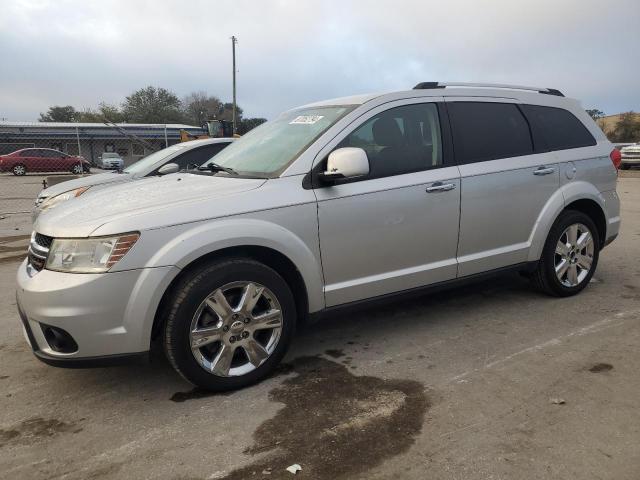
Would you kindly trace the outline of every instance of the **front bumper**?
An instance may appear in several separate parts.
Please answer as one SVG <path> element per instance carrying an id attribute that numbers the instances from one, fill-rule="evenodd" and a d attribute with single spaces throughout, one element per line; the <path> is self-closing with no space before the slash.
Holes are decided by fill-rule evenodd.
<path id="1" fill-rule="evenodd" d="M 633 153 L 635 154 L 623 155 L 622 155 L 621 159 L 621 163 L 623 164 L 636 165 L 640 165 L 640 153 Z"/>
<path id="2" fill-rule="evenodd" d="M 105 170 L 121 170 L 124 168 L 124 164 L 122 162 L 120 163 L 111 163 L 103 164 L 102 163 L 101 168 Z"/>
<path id="3" fill-rule="evenodd" d="M 40 350 L 27 318 L 18 302 L 18 310 L 23 326 L 23 330 L 28 343 L 31 347 L 35 356 L 41 361 L 49 365 L 64 368 L 92 368 L 112 366 L 128 364 L 148 360 L 148 352 L 135 353 L 131 354 L 123 354 L 109 355 L 97 357 L 86 357 L 82 358 L 76 357 L 66 357 L 52 355 Z"/>
<path id="4" fill-rule="evenodd" d="M 98 274 L 73 274 L 44 270 L 37 272 L 27 266 L 26 261 L 19 268 L 17 276 L 17 303 L 26 336 L 36 356 L 47 363 L 59 366 L 95 366 L 128 360 L 132 356 L 140 356 L 149 351 L 152 325 L 156 310 L 163 293 L 177 272 L 177 267 L 159 267 Z M 77 350 L 69 353 L 62 353 L 53 349 L 45 336 L 43 326 L 55 327 L 63 330 L 71 336 L 77 345 Z"/>

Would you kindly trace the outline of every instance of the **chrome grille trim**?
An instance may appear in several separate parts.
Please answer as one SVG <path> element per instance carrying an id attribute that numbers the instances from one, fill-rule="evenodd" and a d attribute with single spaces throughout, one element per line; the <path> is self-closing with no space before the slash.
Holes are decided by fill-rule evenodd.
<path id="1" fill-rule="evenodd" d="M 28 262 L 37 272 L 43 269 L 47 259 L 53 239 L 53 238 L 34 232 L 33 231 L 28 249 Z"/>

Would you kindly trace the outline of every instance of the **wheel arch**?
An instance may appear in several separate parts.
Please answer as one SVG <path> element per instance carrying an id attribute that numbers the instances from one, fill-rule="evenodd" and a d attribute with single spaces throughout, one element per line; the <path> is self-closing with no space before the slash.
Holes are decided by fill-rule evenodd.
<path id="1" fill-rule="evenodd" d="M 155 313 L 151 333 L 151 341 L 155 340 L 161 333 L 170 300 L 179 281 L 195 269 L 200 264 L 226 258 L 248 258 L 264 264 L 276 271 L 287 283 L 291 289 L 293 294 L 299 321 L 304 321 L 309 314 L 309 295 L 308 288 L 302 274 L 291 259 L 278 250 L 266 246 L 249 244 L 227 247 L 212 251 L 190 261 L 172 280 L 164 292 Z"/>
<path id="2" fill-rule="evenodd" d="M 583 199 L 576 200 L 566 206 L 563 211 L 572 210 L 582 212 L 591 218 L 595 224 L 598 231 L 599 243 L 601 249 L 604 245 L 606 237 L 606 232 L 607 224 L 605 214 L 603 210 L 599 204 L 593 200 L 585 198 Z"/>
<path id="3" fill-rule="evenodd" d="M 593 184 L 587 182 L 580 181 L 570 183 L 559 189 L 549 200 L 541 212 L 531 235 L 528 261 L 538 261 L 542 253 L 548 235 L 554 223 L 564 211 L 571 210 L 579 211 L 589 216 L 595 223 L 599 233 L 600 249 L 605 245 L 607 230 L 607 218 L 605 212 L 605 201 L 602 195 Z"/>

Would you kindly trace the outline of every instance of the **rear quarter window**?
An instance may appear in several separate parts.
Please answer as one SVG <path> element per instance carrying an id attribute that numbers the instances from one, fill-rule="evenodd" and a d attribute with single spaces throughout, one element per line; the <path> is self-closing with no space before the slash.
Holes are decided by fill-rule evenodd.
<path id="1" fill-rule="evenodd" d="M 528 118 L 530 122 L 533 134 L 536 141 L 536 150 L 562 150 L 596 145 L 596 140 L 580 120 L 567 110 L 561 108 L 532 105 L 522 105 L 523 110 Z"/>
<path id="2" fill-rule="evenodd" d="M 447 104 L 451 125 L 454 144 L 454 151 L 456 159 L 459 164 L 465 164 L 532 154 L 534 148 L 528 123 L 516 104 L 492 102 L 452 102 Z"/>

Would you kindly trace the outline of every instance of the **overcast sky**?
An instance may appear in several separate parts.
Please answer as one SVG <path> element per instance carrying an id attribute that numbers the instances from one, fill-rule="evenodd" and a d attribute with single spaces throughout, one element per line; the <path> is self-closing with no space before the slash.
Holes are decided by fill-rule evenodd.
<path id="1" fill-rule="evenodd" d="M 231 101 L 231 35 L 237 35 L 238 102 L 248 116 L 273 117 L 282 110 L 312 101 L 360 93 L 408 89 L 420 81 L 480 81 L 555 87 L 582 101 L 585 108 L 597 107 L 609 114 L 640 109 L 640 0 L 467 1 L 381 0 L 166 1 L 118 0 L 82 1 L 11 0 L 3 2 L 0 17 L 0 118 L 11 120 L 34 120 L 51 105 L 72 105 L 77 108 L 96 107 L 99 102 L 120 103 L 132 90 L 149 85 L 165 87 L 181 96 L 198 89 Z"/>

